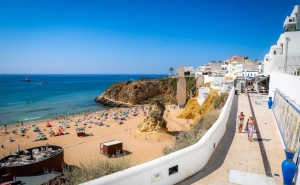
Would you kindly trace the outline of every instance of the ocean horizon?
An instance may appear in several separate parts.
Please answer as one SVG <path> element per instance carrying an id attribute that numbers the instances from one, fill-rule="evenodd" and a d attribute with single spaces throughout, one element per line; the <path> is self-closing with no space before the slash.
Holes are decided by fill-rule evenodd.
<path id="1" fill-rule="evenodd" d="M 117 82 L 132 81 L 136 81 L 144 77 L 148 79 L 155 79 L 167 76 L 166 74 L 26 74 L 0 74 L 0 126 L 15 124 L 22 122 L 26 123 L 41 120 L 53 118 L 59 115 L 70 116 L 76 114 L 80 114 L 85 112 L 98 111 L 104 110 L 109 108 L 95 102 L 95 98 L 104 92 L 108 87 Z M 27 82 L 23 82 L 26 75 L 31 81 Z"/>

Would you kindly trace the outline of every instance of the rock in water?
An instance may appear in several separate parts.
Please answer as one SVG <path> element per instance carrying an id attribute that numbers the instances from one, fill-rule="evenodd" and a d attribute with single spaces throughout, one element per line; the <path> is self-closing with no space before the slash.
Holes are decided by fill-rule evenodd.
<path id="1" fill-rule="evenodd" d="M 165 110 L 165 106 L 158 101 L 155 101 L 150 107 L 149 112 L 149 116 L 147 116 L 147 117 L 139 127 L 139 131 L 142 132 L 161 132 L 166 133 L 168 129 L 167 128 L 167 123 L 163 116 Z"/>

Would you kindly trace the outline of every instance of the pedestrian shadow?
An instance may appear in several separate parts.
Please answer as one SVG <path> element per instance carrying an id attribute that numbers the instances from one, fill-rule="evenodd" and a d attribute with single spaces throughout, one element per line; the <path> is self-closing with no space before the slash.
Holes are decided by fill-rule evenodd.
<path id="1" fill-rule="evenodd" d="M 268 142 L 272 140 L 270 139 L 265 139 L 261 138 L 263 139 L 253 138 L 253 141 L 267 141 Z"/>
<path id="2" fill-rule="evenodd" d="M 225 133 L 219 144 L 207 163 L 205 167 L 193 175 L 182 181 L 176 184 L 179 185 L 186 185 L 194 183 L 198 181 L 212 173 L 222 166 L 224 162 L 230 147 L 233 141 L 233 139 L 236 133 L 236 120 L 238 113 L 237 114 L 238 108 L 238 96 L 235 95 L 233 99 L 232 106 L 230 112 L 230 113 L 227 124 L 227 128 Z"/>

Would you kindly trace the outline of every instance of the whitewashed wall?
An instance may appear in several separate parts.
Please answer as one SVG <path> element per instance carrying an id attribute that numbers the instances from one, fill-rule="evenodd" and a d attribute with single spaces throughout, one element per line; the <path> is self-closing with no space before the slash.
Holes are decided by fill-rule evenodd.
<path id="1" fill-rule="evenodd" d="M 273 72 L 270 74 L 269 91 L 269 97 L 270 97 L 274 98 L 275 88 L 277 88 L 287 96 L 289 97 L 289 100 L 295 100 L 296 105 L 300 105 L 300 76 L 295 76 L 278 72 Z"/>
<path id="2" fill-rule="evenodd" d="M 202 105 L 202 104 L 204 101 L 206 97 L 209 93 L 210 92 L 210 88 L 206 87 L 200 87 L 198 90 L 198 95 L 197 100 L 200 105 Z"/>
<path id="3" fill-rule="evenodd" d="M 195 144 L 191 146 L 181 150 L 159 158 L 137 166 L 112 174 L 107 176 L 84 183 L 81 185 L 91 185 L 112 184 L 116 185 L 133 184 L 146 185 L 150 184 L 161 185 L 168 185 L 174 184 L 181 181 L 194 174 L 203 168 L 208 161 L 213 152 L 215 148 L 219 143 L 223 136 L 226 130 L 226 127 L 230 112 L 234 95 L 234 89 L 232 89 L 230 93 L 229 97 L 218 119 L 202 138 Z M 175 166 L 178 165 L 178 172 L 169 176 L 169 168 Z M 154 177 L 157 173 L 158 177 Z"/>
<path id="4" fill-rule="evenodd" d="M 204 76 L 204 83 L 211 82 L 215 81 L 224 82 L 225 78 L 226 77 L 216 77 L 205 75 Z"/>

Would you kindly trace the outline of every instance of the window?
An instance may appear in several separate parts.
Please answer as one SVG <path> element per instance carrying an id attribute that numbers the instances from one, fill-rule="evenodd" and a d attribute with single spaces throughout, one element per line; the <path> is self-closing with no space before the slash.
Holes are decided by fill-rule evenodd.
<path id="1" fill-rule="evenodd" d="M 273 54 L 276 55 L 276 51 L 274 51 Z"/>
<path id="2" fill-rule="evenodd" d="M 170 168 L 169 169 L 169 175 L 170 175 L 174 174 L 178 172 L 178 165 L 175 166 Z"/>

